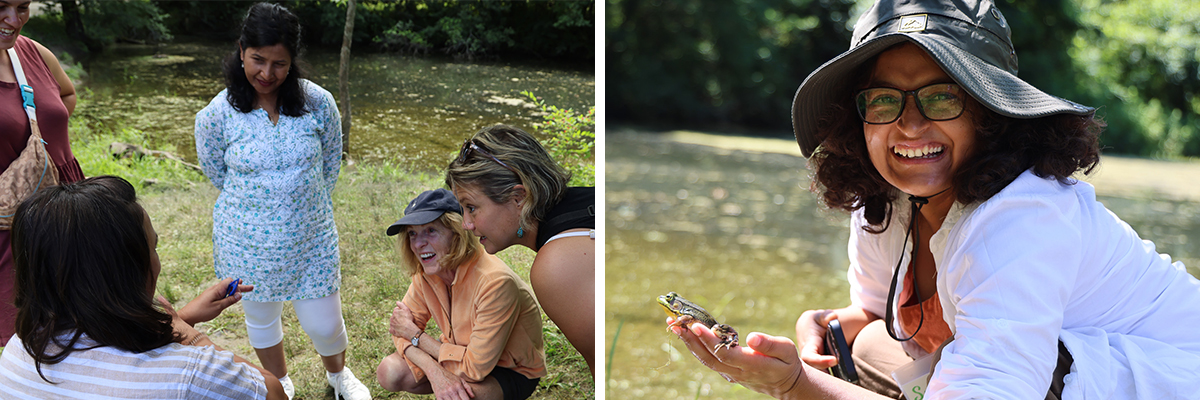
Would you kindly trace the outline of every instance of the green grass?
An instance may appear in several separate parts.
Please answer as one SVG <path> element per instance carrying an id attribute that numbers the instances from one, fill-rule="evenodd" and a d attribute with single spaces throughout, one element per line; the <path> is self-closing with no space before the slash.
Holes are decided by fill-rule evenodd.
<path id="1" fill-rule="evenodd" d="M 394 237 L 385 236 L 384 229 L 398 218 L 408 201 L 422 191 L 443 186 L 441 175 L 413 172 L 398 166 L 360 164 L 343 168 L 333 199 L 335 218 L 339 231 L 342 268 L 341 298 L 350 346 L 347 352 L 347 365 L 370 389 L 375 398 L 392 399 L 429 398 L 433 397 L 386 392 L 375 382 L 375 370 L 380 360 L 395 351 L 385 325 L 396 300 L 401 299 L 411 281 L 401 271 Z M 73 149 L 87 177 L 105 174 L 122 176 L 139 188 L 139 197 L 160 236 L 158 252 L 163 266 L 157 290 L 180 308 L 216 280 L 212 264 L 211 214 L 218 192 L 203 176 L 172 161 L 155 159 L 115 160 L 106 151 L 112 141 L 145 145 L 140 132 L 97 133 L 72 119 Z M 586 364 L 553 323 L 543 315 L 547 371 L 532 399 L 579 399 L 595 397 L 594 382 Z M 326 384 L 321 361 L 288 305 L 284 312 L 285 338 L 283 343 L 290 375 L 296 385 L 296 399 L 332 399 L 332 389 Z M 237 304 L 212 321 L 196 326 L 211 336 L 216 343 L 256 363 L 257 359 L 245 335 L 244 314 Z M 511 248 L 497 255 L 526 280 L 534 253 L 526 248 Z"/>

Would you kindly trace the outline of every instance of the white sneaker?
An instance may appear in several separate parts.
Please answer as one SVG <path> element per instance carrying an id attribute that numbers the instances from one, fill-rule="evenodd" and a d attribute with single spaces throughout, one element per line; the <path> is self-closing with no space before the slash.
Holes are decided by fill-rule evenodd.
<path id="1" fill-rule="evenodd" d="M 291 377 L 285 376 L 279 379 L 279 381 L 283 387 L 285 393 L 288 399 L 291 400 L 294 396 L 295 391 L 294 386 L 290 378 Z"/>
<path id="2" fill-rule="evenodd" d="M 371 395 L 368 388 L 356 378 L 348 367 L 344 367 L 340 373 L 335 374 L 327 372 L 327 378 L 329 385 L 333 387 L 335 392 L 335 399 L 339 396 L 347 400 L 371 400 Z"/>

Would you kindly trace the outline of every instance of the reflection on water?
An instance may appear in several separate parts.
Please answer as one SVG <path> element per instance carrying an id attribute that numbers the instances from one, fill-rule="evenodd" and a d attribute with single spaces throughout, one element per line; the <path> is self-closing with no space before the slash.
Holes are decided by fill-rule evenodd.
<path id="1" fill-rule="evenodd" d="M 606 302 L 605 347 L 611 350 L 614 337 L 620 329 L 612 356 L 607 393 L 612 398 L 751 398 L 763 397 L 726 381 L 697 362 L 675 336 L 665 330 L 665 314 L 655 302 L 656 296 L 673 290 L 709 309 L 719 321 L 733 325 L 743 337 L 754 330 L 794 339 L 794 323 L 801 312 L 808 309 L 838 307 L 848 304 L 846 243 L 849 231 L 847 215 L 822 209 L 811 192 L 804 159 L 794 156 L 721 149 L 677 142 L 652 134 L 608 131 L 606 139 L 606 229 L 605 268 Z M 1104 197 L 1100 200 L 1164 252 L 1183 262 L 1197 275 L 1200 254 L 1188 238 L 1200 238 L 1200 203 Z"/>
<path id="2" fill-rule="evenodd" d="M 819 209 L 811 192 L 804 159 L 792 156 L 733 151 L 667 141 L 660 138 L 609 132 L 606 141 L 606 336 L 610 342 L 619 324 L 623 323 L 612 361 L 608 393 L 612 398 L 693 398 L 698 391 L 714 398 L 762 398 L 735 387 L 701 366 L 665 327 L 666 315 L 655 302 L 655 297 L 672 290 L 710 310 L 719 321 L 733 325 L 743 336 L 754 330 L 792 338 L 795 320 L 802 309 L 840 306 L 848 289 L 844 274 L 848 217 Z"/>
<path id="3" fill-rule="evenodd" d="M 352 57 L 350 83 L 353 119 L 350 147 L 353 157 L 360 159 L 392 161 L 441 169 L 465 138 L 486 124 L 507 123 L 532 131 L 532 123 L 541 121 L 538 111 L 519 92 L 530 91 L 551 105 L 582 111 L 594 104 L 594 74 L 540 66 L 493 63 L 465 63 L 388 54 L 355 53 Z M 152 147 L 171 143 L 188 159 L 195 160 L 193 136 L 194 115 L 225 87 L 219 66 L 232 45 L 227 43 L 176 43 L 160 47 L 124 45 L 109 50 L 89 66 L 90 81 L 79 111 L 107 122 L 112 127 L 132 127 L 146 132 Z M 338 52 L 313 51 L 306 55 L 311 80 L 338 96 Z"/>

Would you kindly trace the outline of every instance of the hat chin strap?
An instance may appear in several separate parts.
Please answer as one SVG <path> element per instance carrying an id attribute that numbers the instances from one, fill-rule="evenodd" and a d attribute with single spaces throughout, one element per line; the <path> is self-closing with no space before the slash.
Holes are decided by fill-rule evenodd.
<path id="1" fill-rule="evenodd" d="M 895 294 L 899 276 L 900 266 L 904 260 L 902 252 L 896 264 L 889 289 L 888 300 L 885 313 L 885 327 L 887 332 L 892 339 L 903 342 L 913 339 L 923 325 L 924 317 L 924 307 L 920 307 L 920 319 L 917 327 L 911 335 L 906 338 L 900 338 L 893 328 L 895 301 Z M 919 251 L 920 239 L 919 226 L 917 218 L 923 206 L 929 203 L 929 199 L 947 192 L 951 188 L 947 188 L 939 192 L 927 197 L 910 195 L 908 199 L 911 204 L 911 214 L 902 248 L 907 245 L 910 235 L 916 236 L 913 245 L 911 259 L 915 260 Z M 919 297 L 920 293 L 918 279 L 913 279 L 913 293 Z"/>

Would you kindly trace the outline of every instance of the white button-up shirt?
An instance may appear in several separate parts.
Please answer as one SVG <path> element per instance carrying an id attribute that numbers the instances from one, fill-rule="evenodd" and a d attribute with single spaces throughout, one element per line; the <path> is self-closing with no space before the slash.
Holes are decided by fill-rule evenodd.
<path id="1" fill-rule="evenodd" d="M 990 200 L 969 205 L 955 204 L 929 243 L 937 268 L 937 288 L 946 321 L 954 335 L 931 377 L 925 399 L 1044 399 L 1057 359 L 1057 344 L 1061 339 L 1075 360 L 1066 378 L 1063 399 L 1142 399 L 1195 398 L 1200 392 L 1200 281 L 1188 274 L 1181 263 L 1173 263 L 1095 199 L 1094 187 L 1087 183 L 1064 184 L 1025 172 Z M 862 210 L 853 213 L 849 245 L 851 302 L 877 315 L 884 315 L 893 268 L 903 254 L 900 276 L 906 274 L 912 244 L 904 245 L 904 235 L 911 209 L 905 197 L 896 202 L 888 230 L 880 234 L 866 233 Z M 915 357 L 925 352 L 906 342 L 905 349 Z"/>

